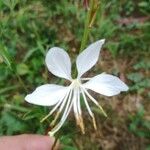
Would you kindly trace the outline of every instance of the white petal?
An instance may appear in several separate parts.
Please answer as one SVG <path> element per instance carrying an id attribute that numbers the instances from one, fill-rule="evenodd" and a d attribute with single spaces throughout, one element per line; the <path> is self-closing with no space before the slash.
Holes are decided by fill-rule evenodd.
<path id="1" fill-rule="evenodd" d="M 68 88 L 69 87 L 58 86 L 60 85 L 48 84 L 44 84 L 46 85 L 39 86 L 34 92 L 30 94 L 25 97 L 25 100 L 30 103 L 43 106 L 49 106 L 53 105 L 62 100 L 65 96 L 67 92 Z"/>
<path id="2" fill-rule="evenodd" d="M 122 91 L 126 91 L 128 90 L 128 86 L 122 81 L 117 77 L 112 75 L 102 73 L 102 74 L 96 76 L 92 78 L 87 82 L 84 84 L 83 85 L 85 88 L 90 89 L 96 92 L 106 96 L 111 96 L 119 94 Z"/>
<path id="3" fill-rule="evenodd" d="M 60 77 L 71 80 L 71 64 L 69 56 L 66 51 L 62 49 L 57 47 L 54 47 L 50 49 L 47 54 L 46 57 L 45 61 L 48 68 L 51 73 L 59 77 Z"/>
<path id="4" fill-rule="evenodd" d="M 78 78 L 79 78 L 86 72 L 95 65 L 99 57 L 100 50 L 105 41 L 104 39 L 97 41 L 88 46 L 77 58 L 76 62 L 78 73 Z"/>

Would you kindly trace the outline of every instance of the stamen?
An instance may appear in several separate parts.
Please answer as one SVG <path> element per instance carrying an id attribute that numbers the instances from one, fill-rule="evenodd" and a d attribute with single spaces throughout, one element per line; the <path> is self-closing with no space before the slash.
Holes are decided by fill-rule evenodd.
<path id="1" fill-rule="evenodd" d="M 66 102 L 67 99 L 71 89 L 72 83 L 68 88 L 68 90 L 64 98 L 58 102 L 52 110 L 41 120 L 40 121 L 41 123 L 45 121 L 48 117 L 54 113 L 57 108 L 61 105 L 61 102 L 63 105 L 64 101 Z M 62 102 L 63 102 L 63 103 L 62 103 Z"/>
<path id="2" fill-rule="evenodd" d="M 50 126 L 54 126 L 57 120 L 60 115 L 60 113 L 62 112 L 58 111 L 55 116 L 53 120 L 50 124 Z"/>
<path id="3" fill-rule="evenodd" d="M 93 124 L 95 131 L 97 128 L 95 118 L 93 113 L 90 108 L 86 97 L 82 88 L 81 89 L 81 90 L 85 104 L 87 109 L 89 113 L 92 118 Z"/>
<path id="4" fill-rule="evenodd" d="M 45 121 L 50 115 L 52 115 L 55 110 L 59 107 L 63 100 L 62 98 L 62 100 L 58 102 L 52 110 L 41 120 L 40 121 L 41 123 Z"/>
<path id="5" fill-rule="evenodd" d="M 77 88 L 75 89 L 74 90 L 73 105 L 74 112 L 77 125 L 79 125 L 80 128 L 83 134 L 85 133 L 83 121 L 81 111 L 80 104 L 80 100 L 79 89 Z"/>
<path id="6" fill-rule="evenodd" d="M 80 89 L 78 87 L 77 92 L 77 106 L 79 114 L 81 115 L 82 113 L 80 102 Z"/>
<path id="7" fill-rule="evenodd" d="M 90 80 L 92 78 L 83 78 L 79 79 L 85 81 L 83 80 L 87 81 L 85 80 Z"/>
<path id="8" fill-rule="evenodd" d="M 76 101 L 77 101 L 76 89 L 74 89 L 73 96 L 73 107 L 75 118 L 78 125 L 78 116 L 77 105 Z"/>
<path id="9" fill-rule="evenodd" d="M 51 136 L 53 136 L 61 127 L 67 118 L 72 107 L 73 103 L 73 101 L 71 101 L 72 95 L 72 88 L 69 94 L 67 105 L 64 112 L 62 117 L 60 121 L 48 134 Z"/>
<path id="10" fill-rule="evenodd" d="M 82 133 L 85 134 L 84 122 L 83 121 L 82 112 L 80 102 L 80 91 L 78 87 L 77 92 L 77 109 L 79 114 L 80 126 Z"/>
<path id="11" fill-rule="evenodd" d="M 97 127 L 95 117 L 93 116 L 92 118 L 94 129 L 97 130 Z"/>
<path id="12" fill-rule="evenodd" d="M 57 113 L 56 114 L 56 115 L 54 119 L 50 125 L 50 126 L 54 126 L 54 125 L 58 118 L 61 112 L 65 105 L 67 100 L 70 95 L 71 93 L 72 95 L 72 90 L 70 90 L 67 94 L 60 107 Z M 68 106 L 69 105 L 65 106 L 68 107 Z"/>
<path id="13" fill-rule="evenodd" d="M 99 103 L 90 95 L 86 89 L 82 86 L 82 88 L 86 94 L 89 98 L 90 99 L 97 105 L 104 115 L 106 118 L 107 116 L 107 115 Z"/>

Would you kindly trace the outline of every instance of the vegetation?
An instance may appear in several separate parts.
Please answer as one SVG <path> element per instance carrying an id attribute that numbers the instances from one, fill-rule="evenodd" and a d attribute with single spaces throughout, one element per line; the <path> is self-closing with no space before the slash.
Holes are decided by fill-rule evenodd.
<path id="1" fill-rule="evenodd" d="M 86 126 L 86 134 L 82 135 L 80 129 L 76 126 L 73 114 L 71 114 L 68 120 L 59 132 L 57 136 L 62 144 L 62 149 L 67 150 L 100 150 L 98 149 L 111 150 L 150 150 L 150 95 L 149 91 L 150 85 L 149 73 L 150 67 L 150 24 L 149 20 L 150 8 L 150 0 L 105 0 L 101 0 L 94 25 L 90 32 L 89 38 L 87 44 L 91 43 L 99 39 L 105 38 L 106 42 L 101 52 L 101 59 L 97 65 L 88 74 L 91 76 L 96 73 L 107 72 L 118 76 L 129 85 L 130 89 L 128 93 L 123 93 L 118 96 L 110 98 L 101 96 L 97 98 L 107 113 L 109 118 L 105 118 L 94 105 L 92 108 L 95 113 L 97 122 L 98 130 L 94 130 L 85 109 L 84 118 Z M 0 113 L 0 135 L 13 135 L 26 133 L 45 134 L 51 129 L 49 125 L 53 118 L 52 116 L 44 122 L 40 124 L 40 120 L 49 113 L 49 108 L 27 104 L 24 100 L 25 95 L 33 91 L 36 87 L 45 83 L 56 83 L 63 84 L 65 81 L 58 79 L 48 72 L 44 61 L 45 55 L 49 48 L 56 46 L 62 47 L 67 50 L 69 54 L 74 60 L 80 50 L 81 42 L 84 29 L 84 23 L 86 15 L 86 9 L 83 5 L 83 1 L 68 1 L 61 0 L 53 1 L 35 0 L 31 1 L 25 0 L 1 0 L 0 3 Z"/>

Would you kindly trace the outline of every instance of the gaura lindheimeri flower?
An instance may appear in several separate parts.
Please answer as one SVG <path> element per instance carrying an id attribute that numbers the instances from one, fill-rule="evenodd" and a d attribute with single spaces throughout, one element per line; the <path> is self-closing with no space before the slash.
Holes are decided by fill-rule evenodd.
<path id="1" fill-rule="evenodd" d="M 80 95 L 82 95 L 87 110 L 93 121 L 94 128 L 96 129 L 96 125 L 94 115 L 88 103 L 87 98 L 89 99 L 99 107 L 102 113 L 106 116 L 106 114 L 103 109 L 95 99 L 96 98 L 92 97 L 88 90 L 91 90 L 103 95 L 108 96 L 113 96 L 118 94 L 122 91 L 127 91 L 128 89 L 127 85 L 121 81 L 118 77 L 104 73 L 95 76 L 91 78 L 81 78 L 89 69 L 93 67 L 98 60 L 99 56 L 100 50 L 105 40 L 103 39 L 93 43 L 86 48 L 83 52 L 81 52 L 77 58 L 76 63 L 78 74 L 76 79 L 71 78 L 71 62 L 69 56 L 66 51 L 58 47 L 54 47 L 49 50 L 46 56 L 45 61 L 49 71 L 56 76 L 64 78 L 70 81 L 70 85 L 65 87 L 60 85 L 51 84 L 47 84 L 40 86 L 32 93 L 26 96 L 25 99 L 27 102 L 38 105 L 46 106 L 50 106 L 55 105 L 48 115 L 42 120 L 44 120 L 49 116 L 54 113 L 57 108 L 58 110 L 52 124 L 54 124 L 58 118 L 61 112 L 63 111 L 63 113 L 59 123 L 48 133 L 51 135 L 55 134 L 61 127 L 67 118 L 71 109 L 73 108 L 77 124 L 79 126 L 84 134 L 84 126 L 82 116 L 82 112 L 80 102 Z"/>

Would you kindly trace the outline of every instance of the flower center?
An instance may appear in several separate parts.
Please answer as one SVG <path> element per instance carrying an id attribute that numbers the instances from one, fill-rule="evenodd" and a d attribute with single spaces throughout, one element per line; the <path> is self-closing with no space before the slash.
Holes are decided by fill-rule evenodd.
<path id="1" fill-rule="evenodd" d="M 72 86 L 76 88 L 80 87 L 81 83 L 79 79 L 73 79 L 72 82 Z"/>

